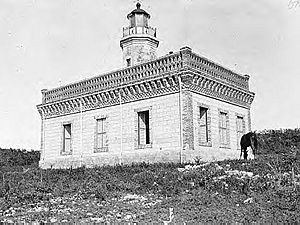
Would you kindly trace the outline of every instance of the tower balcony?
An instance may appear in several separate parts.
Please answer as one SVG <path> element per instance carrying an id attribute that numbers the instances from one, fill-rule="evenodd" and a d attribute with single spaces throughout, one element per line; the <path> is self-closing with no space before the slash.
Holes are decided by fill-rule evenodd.
<path id="1" fill-rule="evenodd" d="M 129 35 L 142 34 L 150 35 L 151 36 L 156 37 L 156 28 L 148 27 L 124 27 L 123 30 L 123 38 L 129 36 Z"/>

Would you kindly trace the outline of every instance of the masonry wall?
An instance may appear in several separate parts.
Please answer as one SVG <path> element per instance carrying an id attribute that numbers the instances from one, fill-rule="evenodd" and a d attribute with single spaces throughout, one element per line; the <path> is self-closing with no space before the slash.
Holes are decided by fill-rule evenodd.
<path id="1" fill-rule="evenodd" d="M 131 65 L 134 65 L 148 61 L 156 59 L 156 51 L 157 47 L 155 43 L 155 42 L 144 39 L 146 40 L 138 39 L 140 40 L 135 40 L 127 41 L 129 42 L 123 44 L 123 62 L 124 66 L 128 66 L 127 65 L 126 59 L 131 59 Z"/>
<path id="2" fill-rule="evenodd" d="M 124 163 L 129 163 L 145 161 L 146 162 L 179 162 L 180 158 L 180 122 L 179 101 L 178 94 L 173 94 L 154 98 L 128 103 L 122 105 L 122 121 L 121 118 L 121 109 L 119 105 L 85 112 L 82 115 L 82 121 L 80 113 L 48 119 L 44 121 L 42 138 L 43 140 L 40 166 L 44 168 L 52 167 L 57 168 L 75 167 L 83 165 L 91 166 Z M 137 112 L 141 110 L 150 110 L 150 138 L 151 146 L 141 149 L 137 149 L 136 144 L 136 134 Z M 94 153 L 95 139 L 96 119 L 105 117 L 107 122 L 108 152 Z M 72 155 L 61 155 L 63 143 L 63 125 L 67 123 L 71 123 L 72 129 Z M 121 135 L 122 137 L 122 152 L 121 149 Z M 121 120 L 122 122 L 122 136 L 121 133 Z"/>
<path id="3" fill-rule="evenodd" d="M 239 141 L 237 135 L 237 123 L 236 119 L 237 115 L 243 116 L 244 120 L 244 124 L 245 132 L 248 132 L 250 130 L 249 111 L 248 109 L 231 104 L 201 95 L 195 93 L 191 93 L 192 103 L 193 126 L 193 147 L 184 150 L 184 161 L 192 161 L 198 158 L 205 161 L 221 160 L 231 158 L 239 158 L 240 152 L 238 145 Z M 199 121 L 199 106 L 209 107 L 209 126 L 210 138 L 211 142 L 206 146 L 199 142 Z M 228 113 L 229 125 L 229 147 L 221 147 L 220 141 L 219 126 L 219 111 L 223 111 Z"/>

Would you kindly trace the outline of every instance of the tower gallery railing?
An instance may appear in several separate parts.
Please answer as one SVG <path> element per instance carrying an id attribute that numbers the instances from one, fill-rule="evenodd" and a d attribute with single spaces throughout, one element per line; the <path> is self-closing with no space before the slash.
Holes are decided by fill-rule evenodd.
<path id="1" fill-rule="evenodd" d="M 148 27 L 124 27 L 123 30 L 123 37 L 126 37 L 130 35 L 139 34 L 146 34 L 156 37 L 156 28 Z"/>

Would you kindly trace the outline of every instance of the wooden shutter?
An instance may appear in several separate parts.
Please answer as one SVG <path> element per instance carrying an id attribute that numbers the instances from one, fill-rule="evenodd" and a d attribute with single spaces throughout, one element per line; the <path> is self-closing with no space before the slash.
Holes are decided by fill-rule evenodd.
<path id="1" fill-rule="evenodd" d="M 227 143 L 227 114 L 223 112 L 220 112 L 220 140 L 222 145 L 226 145 Z"/>
<path id="2" fill-rule="evenodd" d="M 244 128 L 244 118 L 240 116 L 237 116 L 237 146 L 239 150 L 240 148 L 240 141 L 243 134 L 245 133 Z"/>
<path id="3" fill-rule="evenodd" d="M 208 109 L 206 108 L 200 107 L 200 119 L 199 121 L 200 125 L 199 123 L 200 142 L 207 142 L 208 140 L 208 124 L 207 113 Z"/>
<path id="4" fill-rule="evenodd" d="M 107 127 L 106 118 L 100 118 L 102 119 L 97 119 L 97 123 L 96 140 L 96 151 L 107 151 L 108 149 L 107 132 L 106 133 Z"/>
<path id="5" fill-rule="evenodd" d="M 65 125 L 64 126 L 64 143 L 63 152 L 67 153 L 71 152 L 71 124 L 67 124 Z"/>
<path id="6" fill-rule="evenodd" d="M 138 116 L 139 121 L 138 122 L 139 138 L 139 144 L 146 144 L 146 116 L 145 112 L 139 112 L 139 118 Z"/>

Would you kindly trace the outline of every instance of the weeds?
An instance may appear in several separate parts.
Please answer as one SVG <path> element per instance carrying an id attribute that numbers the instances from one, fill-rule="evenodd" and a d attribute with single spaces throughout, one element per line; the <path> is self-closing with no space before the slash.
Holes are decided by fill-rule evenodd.
<path id="1" fill-rule="evenodd" d="M 259 158 L 250 161 L 238 160 L 227 160 L 218 162 L 204 163 L 199 159 L 195 165 L 165 164 L 150 164 L 146 163 L 113 167 L 109 166 L 105 167 L 88 168 L 52 169 L 43 170 L 36 168 L 16 173 L 7 173 L 0 185 L 0 215 L 6 215 L 12 207 L 19 208 L 23 205 L 34 205 L 36 210 L 49 209 L 41 216 L 49 218 L 50 211 L 63 204 L 68 208 L 72 202 L 93 202 L 97 205 L 106 205 L 113 201 L 120 207 L 130 203 L 122 200 L 124 196 L 131 194 L 139 199 L 143 196 L 152 196 L 153 202 L 142 202 L 151 215 L 151 219 L 135 216 L 125 218 L 139 218 L 140 221 L 153 222 L 163 218 L 159 211 L 162 207 L 164 215 L 172 207 L 176 213 L 172 220 L 175 224 L 181 217 L 187 219 L 182 222 L 188 221 L 197 222 L 226 222 L 230 221 L 243 222 L 247 221 L 268 222 L 273 220 L 269 218 L 276 218 L 280 221 L 287 221 L 283 215 L 289 214 L 293 219 L 300 215 L 299 203 L 300 199 L 300 170 L 299 159 L 286 155 L 271 156 L 262 154 Z M 132 204 L 131 208 L 140 206 Z M 164 202 L 159 202 L 159 200 L 164 198 Z M 186 213 L 180 215 L 181 210 Z M 191 215 L 195 212 L 198 216 Z M 196 213 L 201 209 L 201 213 Z"/>

